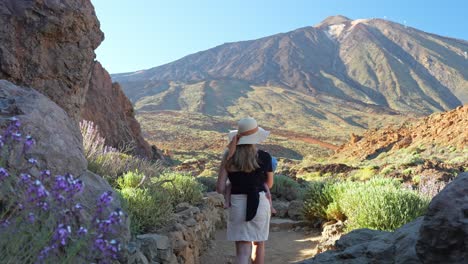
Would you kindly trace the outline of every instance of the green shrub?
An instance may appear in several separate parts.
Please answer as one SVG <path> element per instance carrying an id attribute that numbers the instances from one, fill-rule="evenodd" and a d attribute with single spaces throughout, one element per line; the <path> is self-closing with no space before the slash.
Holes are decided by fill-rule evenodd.
<path id="1" fill-rule="evenodd" d="M 217 183 L 217 178 L 213 177 L 200 177 L 200 176 L 195 179 L 203 186 L 203 191 L 206 192 L 211 192 L 216 191 Z"/>
<path id="2" fill-rule="evenodd" d="M 168 194 L 172 197 L 173 204 L 174 206 L 180 203 L 185 202 L 192 204 L 196 204 L 200 202 L 203 196 L 203 186 L 192 176 L 188 174 L 184 174 L 173 172 L 166 172 L 161 175 L 157 178 L 153 178 L 153 183 L 161 187 L 166 190 Z"/>
<path id="3" fill-rule="evenodd" d="M 304 209 L 304 214 L 308 220 L 315 220 L 317 219 L 328 220 L 334 219 L 343 221 L 348 218 L 347 227 L 348 231 L 358 228 L 366 228 L 382 230 L 393 230 L 423 214 L 428 206 L 429 200 L 415 192 L 403 188 L 398 180 L 385 178 L 374 178 L 366 182 L 358 182 L 346 181 L 334 183 L 332 182 L 323 183 L 317 182 L 313 183 L 307 191 L 305 196 Z"/>
<path id="4" fill-rule="evenodd" d="M 275 175 L 274 178 L 274 182 L 273 186 L 270 191 L 271 191 L 271 193 L 274 198 L 283 199 L 290 201 L 303 198 L 303 191 L 301 185 L 294 180 L 287 176 L 281 175 Z"/>
<path id="5" fill-rule="evenodd" d="M 329 205 L 333 201 L 329 194 L 329 188 L 333 185 L 330 183 L 313 181 L 309 183 L 309 187 L 307 189 L 304 194 L 304 200 L 303 213 L 306 219 L 311 220 L 309 221 L 314 221 L 318 219 L 328 219 L 327 214 L 327 209 Z"/>
<path id="6" fill-rule="evenodd" d="M 137 170 L 135 171 L 130 171 L 126 173 L 122 176 L 117 179 L 117 185 L 119 189 L 123 189 L 128 187 L 131 188 L 136 188 L 140 186 L 145 176 Z"/>
<path id="7" fill-rule="evenodd" d="M 92 122 L 86 121 L 81 121 L 80 127 L 83 138 L 84 153 L 88 163 L 88 169 L 93 172 L 107 179 L 111 185 L 115 187 L 117 178 L 130 171 L 135 171 L 137 170 L 147 177 L 152 177 L 156 176 L 160 173 L 161 169 L 160 163 L 147 160 L 139 157 L 126 154 L 131 148 L 127 147 L 122 150 L 106 146 L 105 143 L 105 139 L 100 135 L 97 127 Z"/>
<path id="8" fill-rule="evenodd" d="M 365 181 L 370 179 L 376 175 L 376 169 L 373 167 L 365 167 L 358 170 L 352 175 L 352 179 L 355 179 L 361 181 Z"/>
<path id="9" fill-rule="evenodd" d="M 167 223 L 171 218 L 173 211 L 171 196 L 167 194 L 165 189 L 153 187 L 149 188 L 138 188 L 126 187 L 118 191 L 123 199 L 123 207 L 126 212 L 128 212 L 131 219 L 131 230 L 133 235 L 141 234 L 147 232 L 151 232 Z"/>
<path id="10" fill-rule="evenodd" d="M 393 165 L 389 166 L 388 166 L 382 169 L 380 173 L 380 174 L 385 176 L 389 174 L 395 170 L 395 166 Z"/>
<path id="11" fill-rule="evenodd" d="M 366 183 L 356 185 L 355 188 L 345 190 L 341 198 L 338 202 L 344 214 L 348 218 L 347 229 L 351 230 L 359 228 L 365 228 L 390 231 L 394 230 L 411 221 L 424 213 L 428 205 L 428 199 L 423 198 L 415 192 L 398 187 L 391 184 L 382 185 L 371 181 Z"/>

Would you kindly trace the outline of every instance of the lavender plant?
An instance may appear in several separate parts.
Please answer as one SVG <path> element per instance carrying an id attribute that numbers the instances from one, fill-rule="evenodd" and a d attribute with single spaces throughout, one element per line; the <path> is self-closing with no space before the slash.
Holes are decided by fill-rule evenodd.
<path id="1" fill-rule="evenodd" d="M 25 136 L 20 132 L 21 122 L 16 118 L 11 118 L 0 137 L 0 238 L 0 255 L 3 263 L 74 263 L 78 260 L 95 263 L 108 263 L 117 258 L 120 248 L 120 242 L 116 239 L 118 230 L 121 226 L 123 213 L 120 209 L 107 213 L 113 198 L 111 192 L 103 193 L 97 200 L 94 212 L 86 212 L 82 205 L 78 202 L 78 195 L 83 192 L 85 187 L 82 181 L 70 174 L 52 176 L 49 170 L 39 171 L 40 165 L 37 160 L 28 156 L 28 151 L 35 145 L 35 140 L 29 135 Z M 11 164 L 21 164 L 23 160 L 26 165 L 19 167 Z M 93 217 L 84 218 L 85 213 Z"/>

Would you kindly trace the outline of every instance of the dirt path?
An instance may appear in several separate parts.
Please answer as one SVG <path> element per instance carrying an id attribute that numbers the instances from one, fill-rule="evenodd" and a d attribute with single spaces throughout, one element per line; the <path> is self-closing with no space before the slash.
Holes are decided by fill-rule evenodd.
<path id="1" fill-rule="evenodd" d="M 297 133 L 290 131 L 286 131 L 275 129 L 270 129 L 274 134 L 282 136 L 287 138 L 291 140 L 296 140 L 305 142 L 311 144 L 319 145 L 319 146 L 333 150 L 336 150 L 340 147 L 329 143 L 313 138 L 306 134 L 302 133 Z"/>
<path id="2" fill-rule="evenodd" d="M 265 263 L 272 264 L 283 264 L 292 263 L 312 257 L 314 249 L 320 236 L 320 232 L 318 231 L 307 232 L 299 231 L 284 231 L 270 232 L 270 236 L 266 246 L 266 256 Z M 216 232 L 216 237 L 210 248 L 202 255 L 200 263 L 207 264 L 219 264 L 234 263 L 235 251 L 234 242 L 226 241 L 225 236 L 227 230 L 220 230 Z"/>

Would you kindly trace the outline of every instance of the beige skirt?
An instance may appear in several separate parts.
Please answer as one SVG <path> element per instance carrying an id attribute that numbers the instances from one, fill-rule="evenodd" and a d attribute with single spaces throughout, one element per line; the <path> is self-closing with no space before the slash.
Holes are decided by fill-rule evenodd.
<path id="1" fill-rule="evenodd" d="M 260 196 L 259 205 L 255 217 L 250 221 L 245 221 L 246 215 L 247 195 L 243 194 L 235 194 L 231 195 L 231 205 L 229 212 L 227 227 L 227 241 L 264 241 L 268 240 L 269 232 L 269 227 L 271 212 L 269 201 L 266 197 L 264 192 L 260 192 Z"/>

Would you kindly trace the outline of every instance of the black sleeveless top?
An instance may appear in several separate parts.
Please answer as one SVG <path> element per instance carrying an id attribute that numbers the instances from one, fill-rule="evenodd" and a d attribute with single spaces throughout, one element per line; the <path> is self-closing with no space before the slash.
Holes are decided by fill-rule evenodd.
<path id="1" fill-rule="evenodd" d="M 228 172 L 228 177 L 231 184 L 231 194 L 247 194 L 247 204 L 246 221 L 252 220 L 255 216 L 258 208 L 259 202 L 259 192 L 266 191 L 264 185 L 267 176 L 266 175 L 267 172 L 272 172 L 272 159 L 270 154 L 262 150 L 258 150 L 258 157 L 257 161 L 258 161 L 260 167 L 254 171 L 249 173 L 238 171 L 232 172 Z"/>

